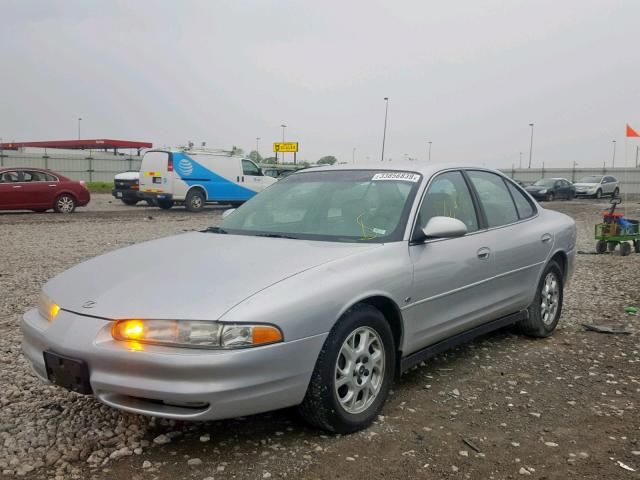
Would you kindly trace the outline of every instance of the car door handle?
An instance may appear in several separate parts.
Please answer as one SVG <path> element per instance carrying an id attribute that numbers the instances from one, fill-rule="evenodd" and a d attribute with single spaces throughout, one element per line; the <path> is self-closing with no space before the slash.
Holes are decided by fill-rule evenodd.
<path id="1" fill-rule="evenodd" d="M 541 235 L 541 242 L 543 243 L 547 243 L 552 239 L 552 235 L 548 233 Z"/>
<path id="2" fill-rule="evenodd" d="M 477 257 L 482 260 L 486 260 L 489 259 L 490 255 L 490 249 L 486 247 L 482 247 L 484 248 L 480 248 L 477 252 Z"/>
<path id="3" fill-rule="evenodd" d="M 18 188 L 22 188 L 22 186 L 18 185 L 16 185 L 11 188 L 17 189 Z"/>
<path id="4" fill-rule="evenodd" d="M 48 187 L 54 187 L 54 188 L 58 185 L 53 184 L 52 185 L 48 185 Z"/>

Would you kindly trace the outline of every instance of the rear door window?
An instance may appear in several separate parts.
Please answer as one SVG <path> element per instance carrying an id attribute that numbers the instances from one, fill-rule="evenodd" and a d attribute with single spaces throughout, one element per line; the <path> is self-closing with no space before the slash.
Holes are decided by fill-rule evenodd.
<path id="1" fill-rule="evenodd" d="M 489 172 L 479 171 L 468 171 L 468 175 L 472 183 L 476 190 L 486 216 L 489 227 L 496 227 L 513 223 L 519 220 L 518 213 L 514 202 L 501 176 Z"/>
<path id="2" fill-rule="evenodd" d="M 42 172 L 34 171 L 23 171 L 23 182 L 35 182 L 46 181 L 46 174 Z"/>
<path id="3" fill-rule="evenodd" d="M 510 182 L 506 182 L 509 190 L 512 196 L 515 203 L 519 218 L 522 219 L 529 218 L 535 214 L 535 210 L 533 205 L 530 201 L 527 196 L 511 183 Z"/>

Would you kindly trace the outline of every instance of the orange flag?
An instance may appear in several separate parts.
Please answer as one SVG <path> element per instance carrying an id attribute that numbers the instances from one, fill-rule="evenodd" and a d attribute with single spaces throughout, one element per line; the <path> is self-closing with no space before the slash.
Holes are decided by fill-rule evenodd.
<path id="1" fill-rule="evenodd" d="M 628 124 L 626 126 L 626 137 L 640 137 L 640 134 L 636 131 Z"/>

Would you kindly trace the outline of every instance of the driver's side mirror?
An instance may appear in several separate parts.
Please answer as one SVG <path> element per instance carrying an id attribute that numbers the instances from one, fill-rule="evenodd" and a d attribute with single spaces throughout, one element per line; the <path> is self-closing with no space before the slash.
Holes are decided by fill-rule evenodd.
<path id="1" fill-rule="evenodd" d="M 455 218 L 440 216 L 435 216 L 430 219 L 422 230 L 422 235 L 418 234 L 414 241 L 423 241 L 430 238 L 454 238 L 464 236 L 468 231 L 466 225 L 461 221 Z"/>
<path id="2" fill-rule="evenodd" d="M 222 214 L 222 219 L 224 219 L 234 212 L 237 209 L 233 208 L 232 208 L 225 210 Z"/>

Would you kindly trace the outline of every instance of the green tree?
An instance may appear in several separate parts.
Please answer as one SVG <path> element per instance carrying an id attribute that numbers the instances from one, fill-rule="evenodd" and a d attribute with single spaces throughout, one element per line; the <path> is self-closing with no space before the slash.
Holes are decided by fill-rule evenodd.
<path id="1" fill-rule="evenodd" d="M 276 158 L 272 156 L 273 157 L 267 157 L 262 159 L 262 163 L 265 164 L 276 164 Z"/>
<path id="2" fill-rule="evenodd" d="M 320 165 L 325 164 L 332 165 L 336 163 L 338 159 L 334 156 L 330 155 L 329 156 L 325 156 L 321 158 L 316 162 Z"/>
<path id="3" fill-rule="evenodd" d="M 248 158 L 256 163 L 262 163 L 263 161 L 263 157 L 256 151 L 254 150 L 249 153 Z"/>

